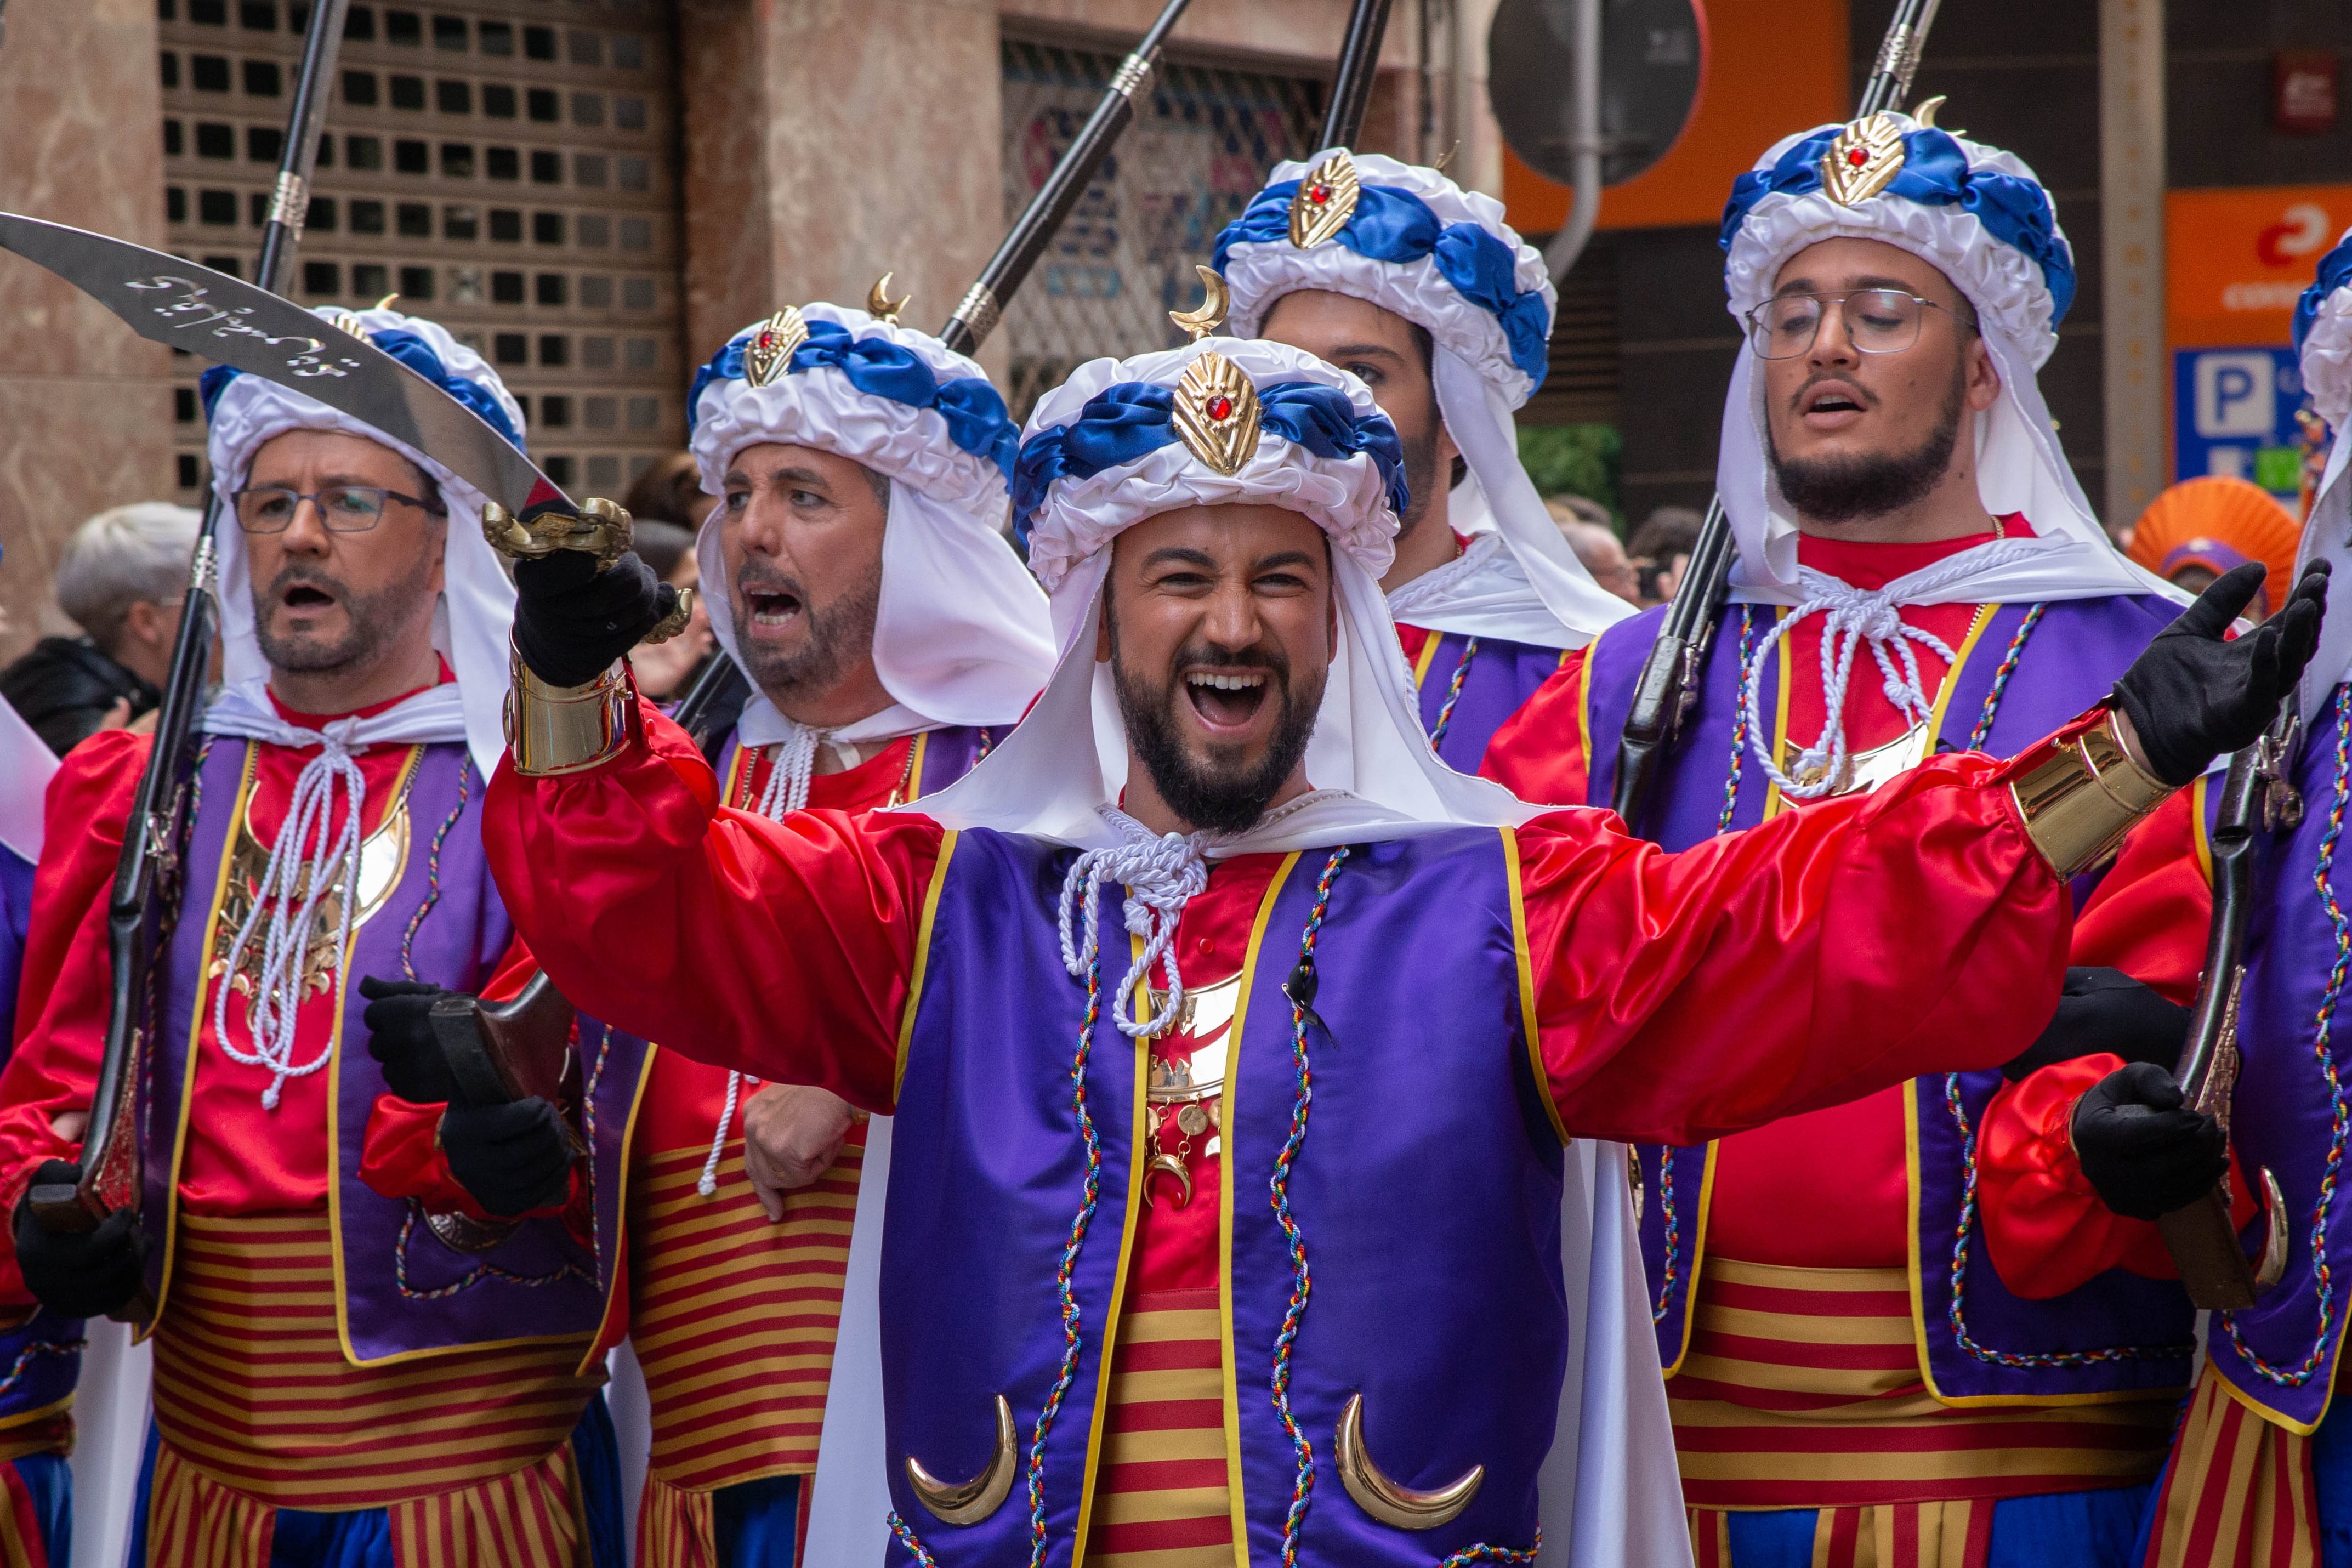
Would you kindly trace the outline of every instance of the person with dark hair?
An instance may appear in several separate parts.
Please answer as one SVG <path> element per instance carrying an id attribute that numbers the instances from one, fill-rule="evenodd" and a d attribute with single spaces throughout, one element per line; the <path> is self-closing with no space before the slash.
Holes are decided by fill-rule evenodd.
<path id="1" fill-rule="evenodd" d="M 83 628 L 80 638 L 46 637 L 0 673 L 0 697 L 5 697 L 59 756 L 99 730 L 121 726 L 155 708 L 169 667 L 199 520 L 195 510 L 154 501 L 115 508 L 89 519 L 72 535 L 56 573 L 55 588 L 61 610 Z"/>
<path id="2" fill-rule="evenodd" d="M 701 489 L 701 475 L 693 453 L 680 449 L 658 460 L 631 483 L 622 503 L 635 521 L 662 522 L 691 531 L 698 527 L 716 504 L 716 498 Z"/>
<path id="3" fill-rule="evenodd" d="M 2072 879 L 2215 754 L 2259 735 L 2317 635 L 2305 605 L 2236 644 L 2202 618 L 2134 663 L 2126 692 L 2198 683 L 2198 701 L 2095 706 L 2008 764 L 1975 753 L 1934 758 L 1870 796 L 1826 802 L 1670 856 L 1596 811 L 1542 812 L 1432 754 L 1381 590 L 1406 499 L 1402 442 L 1361 381 L 1307 352 L 1267 341 L 1209 337 L 1183 349 L 1083 365 L 1032 413 L 1014 469 L 1013 507 L 1053 606 L 1059 662 L 1028 716 L 978 768 L 898 812 L 802 811 L 779 823 L 735 806 L 692 742 L 642 701 L 501 767 L 486 802 L 500 885 L 550 975 L 584 1005 L 735 1071 L 820 1085 L 871 1114 L 814 1491 L 809 1561 L 1014 1563 L 1218 1550 L 1307 1567 L 1533 1561 L 1547 1535 L 1655 1563 L 1688 1549 L 1621 1148 L 1600 1139 L 1693 1143 L 1933 1072 L 1992 1071 L 2029 1045 L 2060 999 Z M 665 607 L 643 563 L 571 556 L 520 563 L 518 728 L 572 704 L 626 700 L 620 656 Z M 782 631 L 807 599 L 774 564 L 740 590 Z"/>
<path id="4" fill-rule="evenodd" d="M 2211 898 L 2199 865 L 2205 754 L 2150 755 L 2171 796 L 2098 879 L 2079 882 L 2064 999 L 2008 1043 L 2005 1069 L 1934 1075 L 1717 1140 L 1674 1140 L 1640 1149 L 1643 1244 L 1695 1531 L 1729 1563 L 1774 1562 L 1789 1542 L 1901 1539 L 1990 1543 L 1992 1561 L 2120 1568 L 2192 1367 L 2194 1315 L 2153 1226 L 2105 1214 L 2068 1178 L 2071 1108 L 2127 1060 L 2172 1061 L 2202 961 Z M 2158 655 L 2221 636 L 2253 593 L 2259 571 L 2223 578 L 2184 616 L 2181 595 L 2116 553 L 2065 462 L 2035 380 L 2075 286 L 2072 255 L 2045 189 L 2013 155 L 1894 112 L 1787 139 L 1737 181 L 1722 230 L 1730 309 L 1747 334 L 1728 394 L 1717 486 L 1740 556 L 1698 690 L 1633 825 L 1669 850 L 1901 786 L 1946 752 L 2027 753 L 2048 731 L 2105 703 L 2133 716 L 2196 710 L 2216 689 L 2145 678 Z M 1495 738 L 1488 771 L 1528 798 L 1611 805 L 1622 731 L 1664 610 L 1605 632 Z M 2319 584 L 2273 584 L 2285 611 L 2257 634 L 2281 658 L 2315 634 Z"/>
<path id="5" fill-rule="evenodd" d="M 659 644 L 641 645 L 631 652 L 630 662 L 641 693 L 659 702 L 681 697 L 714 647 L 707 606 L 698 596 L 685 631 Z M 633 519 L 633 546 L 662 582 L 682 590 L 697 587 L 699 578 L 692 530 L 671 522 Z"/>
<path id="6" fill-rule="evenodd" d="M 1640 588 L 1639 603 L 1646 607 L 1670 602 L 1677 591 L 1704 523 L 1703 515 L 1693 509 L 1677 506 L 1656 507 L 1627 540 L 1626 551 L 1633 564 Z"/>
<path id="7" fill-rule="evenodd" d="M 1556 292 L 1539 254 L 1511 229 L 1495 198 L 1463 188 L 1436 169 L 1332 149 L 1307 161 L 1285 163 L 1216 243 L 1213 260 L 1230 290 L 1234 330 L 1307 350 L 1361 378 L 1397 428 L 1410 494 L 1383 587 L 1419 691 L 1423 723 L 1439 755 L 1462 771 L 1475 772 L 1492 733 L 1559 667 L 1561 657 L 1631 613 L 1626 599 L 1599 584 L 1555 525 L 1519 460 L 1514 414 L 1543 383 Z"/>

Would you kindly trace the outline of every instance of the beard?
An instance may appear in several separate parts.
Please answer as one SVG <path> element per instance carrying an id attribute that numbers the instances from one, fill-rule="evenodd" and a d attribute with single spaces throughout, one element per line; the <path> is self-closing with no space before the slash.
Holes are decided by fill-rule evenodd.
<path id="1" fill-rule="evenodd" d="M 755 685 L 770 697 L 825 692 L 873 648 L 881 582 L 879 563 L 870 575 L 825 605 L 814 602 L 799 580 L 782 572 L 756 568 L 748 563 L 737 572 L 731 601 L 745 671 Z M 783 649 L 761 646 L 750 637 L 750 593 L 787 594 L 800 602 L 807 636 L 798 648 Z"/>
<path id="2" fill-rule="evenodd" d="M 1326 677 L 1318 671 L 1309 685 L 1294 687 L 1289 661 L 1279 647 L 1234 654 L 1194 645 L 1180 651 L 1170 668 L 1194 667 L 1262 670 L 1267 674 L 1268 700 L 1280 701 L 1275 730 L 1263 754 L 1251 764 L 1238 744 L 1211 744 L 1198 756 L 1186 747 L 1176 704 L 1188 701 L 1181 680 L 1153 681 L 1140 672 L 1131 671 L 1119 657 L 1116 621 L 1110 622 L 1113 679 L 1126 732 L 1139 762 L 1164 802 L 1181 819 L 1197 828 L 1227 833 L 1244 831 L 1261 817 L 1303 759 L 1321 704 Z"/>
<path id="3" fill-rule="evenodd" d="M 1411 534 L 1425 516 L 1439 488 L 1437 452 L 1441 422 L 1433 409 L 1427 427 L 1411 436 L 1399 432 L 1408 497 L 1405 511 L 1401 518 L 1398 537 L 1401 542 Z"/>
<path id="4" fill-rule="evenodd" d="M 267 663 L 274 668 L 306 673 L 320 673 L 365 666 L 381 657 L 416 614 L 420 603 L 435 595 L 430 581 L 439 552 L 421 551 L 411 574 L 371 594 L 361 594 L 328 573 L 299 564 L 284 565 L 265 588 L 257 588 L 253 595 L 256 641 Z M 271 609 L 283 606 L 283 595 L 297 585 L 308 585 L 331 595 L 346 614 L 346 628 L 340 637 L 330 641 L 310 632 L 280 636 L 274 630 Z"/>
<path id="5" fill-rule="evenodd" d="M 1901 510 L 1925 499 L 1947 473 L 1957 444 L 1965 395 L 1964 378 L 1956 374 L 1935 426 L 1922 442 L 1908 452 L 1880 452 L 1809 458 L 1786 458 L 1780 454 L 1766 420 L 1767 455 L 1783 499 L 1803 517 L 1825 524 L 1839 524 Z M 1811 385 L 1810 382 L 1795 395 L 1801 399 Z"/>

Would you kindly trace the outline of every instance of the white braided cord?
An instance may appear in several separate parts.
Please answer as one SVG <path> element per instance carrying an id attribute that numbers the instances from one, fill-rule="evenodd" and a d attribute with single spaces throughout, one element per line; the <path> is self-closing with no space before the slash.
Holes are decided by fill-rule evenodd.
<path id="1" fill-rule="evenodd" d="M 1058 910 L 1060 945 L 1066 970 L 1074 976 L 1084 976 L 1099 953 L 1099 889 L 1108 882 L 1127 888 L 1123 907 L 1127 930 L 1145 942 L 1112 998 L 1111 1016 L 1120 1031 L 1132 1038 L 1151 1038 L 1169 1032 L 1180 1014 L 1184 993 L 1173 941 L 1186 902 L 1207 885 L 1203 834 L 1155 836 L 1127 815 L 1106 806 L 1101 813 L 1122 835 L 1122 844 L 1081 854 L 1065 879 Z M 1167 981 L 1167 1001 L 1148 1022 L 1138 1022 L 1129 994 L 1149 986 L 1150 970 L 1160 963 Z M 1083 942 L 1073 942 L 1073 913 L 1083 915 Z"/>

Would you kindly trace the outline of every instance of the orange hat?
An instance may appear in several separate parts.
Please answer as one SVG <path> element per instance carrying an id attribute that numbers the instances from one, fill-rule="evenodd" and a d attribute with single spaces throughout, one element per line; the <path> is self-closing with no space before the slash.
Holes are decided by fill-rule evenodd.
<path id="1" fill-rule="evenodd" d="M 2302 528 L 2289 512 L 2265 491 L 2247 480 L 2224 477 L 2200 477 L 2178 483 L 2161 491 L 2139 518 L 2128 552 L 2130 559 L 2168 580 L 2186 565 L 2203 565 L 2218 574 L 2253 560 L 2269 569 L 2265 599 L 2275 604 L 2292 577 Z"/>

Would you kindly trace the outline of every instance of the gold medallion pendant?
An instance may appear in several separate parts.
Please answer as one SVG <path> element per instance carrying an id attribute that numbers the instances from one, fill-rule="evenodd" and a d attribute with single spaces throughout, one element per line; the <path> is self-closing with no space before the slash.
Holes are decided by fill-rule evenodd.
<path id="1" fill-rule="evenodd" d="M 1239 972 L 1207 988 L 1187 989 L 1170 1032 L 1192 1037 L 1192 1049 L 1188 1058 L 1151 1057 L 1147 1089 L 1146 1147 L 1152 1151 L 1143 1178 L 1147 1190 L 1155 1175 L 1171 1175 L 1180 1184 L 1174 1206 L 1181 1208 L 1190 1202 L 1194 1187 L 1189 1166 L 1193 1140 L 1209 1133 L 1203 1157 L 1217 1158 L 1221 1152 L 1221 1103 L 1242 976 Z M 1153 988 L 1146 994 L 1151 1016 L 1157 1018 L 1167 1005 L 1167 994 Z M 1162 1131 L 1172 1121 L 1179 1141 L 1173 1153 L 1161 1147 Z"/>

